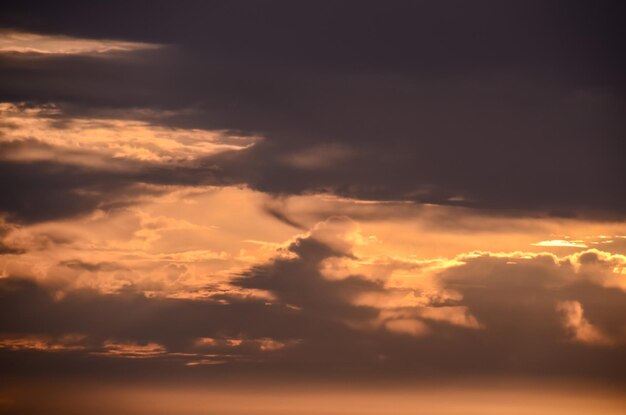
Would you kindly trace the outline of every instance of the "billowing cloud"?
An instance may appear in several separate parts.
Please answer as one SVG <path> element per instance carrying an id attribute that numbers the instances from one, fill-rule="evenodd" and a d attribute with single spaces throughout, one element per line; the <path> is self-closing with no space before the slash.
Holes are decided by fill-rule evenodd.
<path id="1" fill-rule="evenodd" d="M 626 342 L 626 301 L 626 291 L 619 283 L 626 258 L 593 249 L 561 257 L 547 253 L 518 252 L 508 253 L 471 252 L 446 260 L 415 263 L 410 259 L 381 262 L 373 269 L 366 258 L 357 256 L 358 246 L 364 243 L 357 223 L 337 216 L 317 225 L 308 233 L 297 237 L 274 257 L 230 279 L 231 291 L 214 290 L 207 281 L 207 294 L 201 298 L 170 298 L 150 295 L 132 286 L 108 293 L 85 288 L 68 290 L 45 280 L 38 283 L 17 277 L 1 279 L 3 318 L 0 331 L 5 334 L 4 350 L 13 353 L 20 350 L 69 352 L 87 355 L 93 359 L 113 357 L 151 359 L 159 364 L 199 367 L 254 365 L 281 371 L 295 369 L 315 373 L 320 362 L 333 362 L 355 368 L 364 365 L 384 374 L 400 374 L 412 368 L 418 378 L 434 370 L 450 374 L 464 374 L 480 365 L 482 373 L 508 375 L 517 374 L 588 375 L 594 373 L 615 378 L 620 372 L 619 357 Z M 328 275 L 324 264 L 332 258 L 345 261 L 350 272 Z M 67 268 L 114 269 L 109 264 L 87 264 L 65 263 Z M 73 347 L 68 333 L 81 333 Z M 259 290 L 267 295 L 249 295 L 246 290 Z M 416 352 L 421 359 L 410 359 Z"/>
<path id="2" fill-rule="evenodd" d="M 584 316 L 584 311 L 579 301 L 566 301 L 558 304 L 556 308 L 564 314 L 564 323 L 567 328 L 571 330 L 574 340 L 591 345 L 612 345 L 613 341 L 612 339 L 606 336 L 588 321 Z"/>

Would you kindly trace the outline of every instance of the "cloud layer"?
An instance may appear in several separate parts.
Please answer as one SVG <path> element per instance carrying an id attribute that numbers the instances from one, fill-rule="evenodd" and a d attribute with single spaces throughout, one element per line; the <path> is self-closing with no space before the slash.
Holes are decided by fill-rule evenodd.
<path id="1" fill-rule="evenodd" d="M 626 329 L 626 288 L 623 283 L 626 258 L 593 249 L 562 257 L 546 253 L 474 253 L 461 255 L 450 261 L 424 262 L 379 261 L 377 270 L 367 266 L 368 259 L 354 256 L 353 249 L 359 238 L 354 222 L 336 217 L 315 227 L 309 234 L 297 238 L 271 261 L 253 267 L 230 280 L 233 290 L 208 292 L 201 300 L 151 296 L 130 286 L 109 294 L 90 289 L 67 290 L 50 280 L 38 282 L 26 277 L 8 277 L 1 279 L 3 348 L 20 366 L 31 353 L 49 354 L 54 362 L 61 352 L 70 365 L 96 364 L 99 360 L 112 358 L 151 359 L 154 366 L 224 366 L 236 371 L 268 368 L 294 374 L 302 370 L 312 374 L 355 373 L 365 370 L 384 376 L 422 376 L 462 374 L 580 376 L 599 375 L 616 379 L 621 378 Z M 266 295 L 249 295 L 256 290 L 265 291 Z"/>
<path id="2" fill-rule="evenodd" d="M 298 194 L 323 191 L 360 199 L 401 200 L 551 214 L 623 217 L 626 204 L 617 184 L 623 170 L 619 156 L 624 129 L 621 78 L 624 63 L 616 53 L 619 28 L 617 3 L 561 5 L 555 2 L 527 2 L 503 6 L 487 2 L 434 4 L 398 2 L 382 14 L 376 4 L 365 2 L 324 5 L 271 2 L 266 5 L 198 3 L 185 12 L 166 4 L 148 10 L 132 2 L 123 6 L 109 5 L 96 11 L 74 6 L 71 15 L 51 9 L 9 5 L 1 23 L 24 31 L 43 32 L 41 39 L 53 39 L 61 33 L 79 39 L 116 39 L 150 45 L 168 44 L 167 48 L 139 49 L 104 60 L 95 56 L 50 54 L 43 57 L 1 56 L 2 100 L 9 102 L 36 102 L 64 104 L 68 112 L 95 113 L 112 110 L 170 110 L 171 116 L 156 121 L 169 127 L 233 132 L 245 136 L 265 137 L 264 141 L 244 151 L 211 156 L 192 175 L 206 176 L 206 166 L 218 167 L 223 181 L 244 184 L 273 194 Z M 181 182 L 195 183 L 182 172 L 168 174 Z M 160 182 L 159 174 L 147 171 L 141 180 Z M 140 30 L 130 22 L 140 17 L 145 23 Z M 76 122 L 70 117 L 67 134 L 75 132 Z M 133 150 L 138 157 L 147 149 L 140 145 Z"/>

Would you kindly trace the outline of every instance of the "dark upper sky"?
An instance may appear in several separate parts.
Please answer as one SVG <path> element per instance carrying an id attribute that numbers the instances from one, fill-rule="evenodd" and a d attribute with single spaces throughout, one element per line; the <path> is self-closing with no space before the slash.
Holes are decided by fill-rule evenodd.
<path id="1" fill-rule="evenodd" d="M 4 2 L 0 25 L 11 29 L 84 38 L 124 40 L 163 44 L 164 48 L 134 52 L 131 56 L 111 60 L 78 55 L 58 56 L 41 59 L 5 55 L 0 58 L 0 97 L 3 101 L 54 102 L 68 112 L 89 113 L 145 108 L 175 111 L 161 122 L 173 126 L 231 130 L 240 134 L 261 136 L 265 140 L 248 151 L 211 157 L 194 171 L 164 172 L 145 169 L 140 174 L 143 181 L 243 183 L 266 192 L 288 195 L 326 190 L 343 196 L 379 200 L 410 200 L 563 216 L 624 217 L 626 202 L 623 190 L 624 85 L 623 2 L 490 1 L 396 2 L 185 2 L 122 2 L 58 3 Z M 51 216 L 28 209 L 31 191 L 5 189 L 10 196 L 3 208 L 26 221 Z M 49 172 L 45 189 L 54 189 L 59 195 L 82 185 L 66 181 L 64 167 L 41 165 L 34 168 Z M 121 191 L 137 177 L 101 178 L 88 173 L 86 186 L 106 187 L 106 193 Z M 38 185 L 20 174 L 24 190 Z M 21 167 L 2 163 L 7 175 Z M 68 210 L 79 213 L 84 206 L 79 203 Z M 86 200 L 87 210 L 95 202 Z"/>

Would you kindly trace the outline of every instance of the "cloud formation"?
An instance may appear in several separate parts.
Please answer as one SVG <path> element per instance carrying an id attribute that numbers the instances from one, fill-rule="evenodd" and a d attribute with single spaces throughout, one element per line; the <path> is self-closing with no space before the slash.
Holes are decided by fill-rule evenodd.
<path id="1" fill-rule="evenodd" d="M 16 221 L 38 221 L 91 213 L 96 209 L 135 203 L 143 195 L 157 194 L 159 185 L 181 184 L 190 186 L 216 184 L 221 180 L 216 177 L 218 168 L 201 161 L 210 154 L 239 151 L 254 145 L 258 137 L 240 137 L 226 131 L 211 131 L 196 129 L 179 129 L 160 126 L 145 119 L 167 117 L 167 114 L 134 112 L 118 113 L 118 119 L 104 113 L 98 118 L 69 116 L 53 105 L 0 104 L 3 121 L 0 127 L 0 168 L 11 181 L 3 182 L 5 196 L 0 206 L 0 210 Z"/>
<path id="2" fill-rule="evenodd" d="M 625 114 L 622 3 L 575 1 L 349 1 L 333 2 L 153 1 L 35 3 L 5 0 L 0 11 L 0 371 L 9 379 L 0 386 L 0 411 L 11 408 L 20 389 L 62 401 L 67 393 L 42 392 L 67 380 L 104 386 L 108 378 L 118 387 L 130 381 L 134 398 L 157 379 L 178 385 L 285 382 L 392 384 L 449 384 L 457 379 L 494 378 L 498 384 L 520 380 L 595 383 L 623 389 L 626 370 L 626 198 L 623 191 Z"/>
<path id="3" fill-rule="evenodd" d="M 125 39 L 129 42 L 171 45 L 163 49 L 138 49 L 129 54 L 103 61 L 90 56 L 51 56 L 34 61 L 8 55 L 0 58 L 2 100 L 9 102 L 54 102 L 85 112 L 112 109 L 123 111 L 137 108 L 173 111 L 173 116 L 159 121 L 172 128 L 231 131 L 244 136 L 264 137 L 264 142 L 240 152 L 209 156 L 205 166 L 218 166 L 223 180 L 279 195 L 323 192 L 367 200 L 399 200 L 568 216 L 623 217 L 626 202 L 615 185 L 623 169 L 618 156 L 624 130 L 621 79 L 623 61 L 614 58 L 621 25 L 611 17 L 619 15 L 617 2 L 591 6 L 581 3 L 563 6 L 553 2 L 526 2 L 503 6 L 488 2 L 437 4 L 398 2 L 383 14 L 376 3 L 325 5 L 272 2 L 266 5 L 198 3 L 185 12 L 166 4 L 148 10 L 131 2 L 97 9 L 103 20 L 93 21 L 93 10 L 75 6 L 71 15 L 50 9 L 11 4 L 1 24 L 28 30 L 94 39 Z M 150 24 L 139 29 L 129 22 L 139 17 Z M 168 30 L 147 29 L 159 27 L 168 20 Z M 195 174 L 203 176 L 202 166 Z"/>
<path id="4" fill-rule="evenodd" d="M 7 334 L 2 346 L 6 353 L 61 351 L 98 359 L 111 357 L 150 358 L 155 365 L 232 366 L 232 370 L 243 370 L 248 365 L 262 371 L 268 368 L 289 373 L 294 370 L 317 374 L 323 361 L 353 373 L 366 368 L 382 375 L 421 377 L 436 373 L 454 375 L 480 373 L 504 376 L 519 375 L 583 376 L 596 375 L 619 379 L 623 369 L 621 363 L 626 337 L 626 290 L 622 283 L 626 257 L 590 250 L 562 257 L 546 253 L 468 253 L 438 264 L 403 264 L 397 260 L 380 264 L 387 272 L 371 272 L 366 259 L 355 256 L 353 250 L 360 242 L 358 226 L 347 218 L 331 218 L 297 239 L 270 261 L 253 267 L 229 282 L 237 289 L 226 293 L 216 291 L 200 300 L 149 296 L 130 287 L 108 294 L 86 289 L 66 291 L 48 283 L 13 277 L 0 279 L 3 311 L 0 331 Z M 329 274 L 324 269 L 326 260 L 355 261 L 352 272 Z M 267 291 L 267 296 L 247 296 L 248 289 Z M 394 273 L 409 269 L 412 279 L 394 277 Z"/>
<path id="5" fill-rule="evenodd" d="M 59 35 L 44 35 L 24 32 L 5 30 L 0 31 L 0 53 L 41 54 L 63 55 L 94 54 L 105 54 L 113 52 L 128 52 L 136 50 L 157 48 L 161 46 L 159 45 L 137 42 L 131 42 L 108 40 L 98 40 L 82 39 Z"/>

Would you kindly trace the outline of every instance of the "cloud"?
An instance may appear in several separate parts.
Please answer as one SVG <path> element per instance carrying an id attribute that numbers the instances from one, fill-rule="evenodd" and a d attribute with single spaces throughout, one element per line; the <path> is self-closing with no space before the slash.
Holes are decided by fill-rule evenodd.
<path id="1" fill-rule="evenodd" d="M 419 3 L 272 3 L 199 2 L 184 6 L 166 3 L 150 8 L 133 2 L 81 5 L 33 5 L 25 1 L 2 6 L 0 44 L 0 255 L 0 364 L 15 373 L 133 373 L 147 378 L 172 370 L 182 376 L 240 374 L 330 376 L 345 374 L 418 378 L 465 375 L 598 377 L 623 382 L 626 302 L 623 226 L 626 204 L 621 188 L 624 120 L 623 62 L 617 58 L 623 25 L 618 3 L 554 5 L 547 1 L 503 5 L 487 2 Z"/>
<path id="2" fill-rule="evenodd" d="M 557 304 L 557 309 L 563 313 L 565 326 L 572 331 L 574 340 L 587 344 L 596 345 L 613 345 L 613 340 L 602 333 L 584 317 L 584 311 L 579 301 L 565 301 Z"/>
<path id="3" fill-rule="evenodd" d="M 296 153 L 285 155 L 284 162 L 288 165 L 300 169 L 309 170 L 326 169 L 338 163 L 344 163 L 350 159 L 352 152 L 347 148 L 337 144 L 328 144 L 302 150 Z"/>
<path id="4" fill-rule="evenodd" d="M 584 271 L 581 259 L 589 255 L 596 257 L 598 253 L 591 250 L 586 252 L 560 258 L 546 254 L 516 255 L 507 254 L 497 255 L 483 254 L 463 260 L 465 264 L 447 269 L 439 275 L 448 289 L 458 291 L 462 297 L 459 304 L 467 307 L 487 331 L 514 339 L 526 344 L 531 338 L 540 343 L 542 337 L 547 342 L 554 341 L 565 334 L 574 333 L 574 339 L 589 344 L 609 344 L 624 341 L 626 323 L 624 319 L 614 317 L 624 312 L 623 302 L 626 291 L 615 287 L 612 282 L 622 274 L 614 266 L 611 260 L 604 260 L 591 272 Z M 601 333 L 608 329 L 615 337 L 609 341 L 610 336 Z M 588 319 L 583 314 L 584 308 L 589 310 Z M 613 256 L 604 254 L 607 259 Z"/>
<path id="5" fill-rule="evenodd" d="M 30 335 L 20 336 L 10 336 L 4 335 L 0 340 L 0 349 L 6 349 L 15 351 L 24 350 L 56 352 L 81 351 L 86 347 L 80 343 L 85 337 L 78 334 L 67 334 L 56 338 L 52 338 L 45 336 Z"/>
<path id="6" fill-rule="evenodd" d="M 112 109 L 122 113 L 136 108 L 172 111 L 176 114 L 158 122 L 170 129 L 232 131 L 242 136 L 264 137 L 264 141 L 242 151 L 209 156 L 202 166 L 218 166 L 223 180 L 278 195 L 322 192 L 365 200 L 406 201 L 464 206 L 515 213 L 621 218 L 626 210 L 626 201 L 614 186 L 622 170 L 619 156 L 623 128 L 621 78 L 623 63 L 614 59 L 621 22 L 599 16 L 618 16 L 613 3 L 595 7 L 587 14 L 585 5 L 567 5 L 562 13 L 553 13 L 552 5 L 539 3 L 498 6 L 403 4 L 389 7 L 389 16 L 374 3 L 362 2 L 358 7 L 278 4 L 269 6 L 197 5 L 186 11 L 164 6 L 147 11 L 140 7 L 108 5 L 98 8 L 103 22 L 93 20 L 93 11 L 73 8 L 69 16 L 54 10 L 13 5 L 2 20 L 7 26 L 90 39 L 132 39 L 140 43 L 172 45 L 168 48 L 139 50 L 118 59 L 101 59 L 79 55 L 56 55 L 35 61 L 13 56 L 0 58 L 0 88 L 5 102 L 51 102 L 72 106 L 83 112 Z M 153 158 L 156 154 L 144 145 L 121 149 L 126 156 Z M 483 29 L 475 38 L 465 36 L 477 26 Z M 134 17 L 153 25 L 127 24 Z M 266 20 L 256 18 L 266 13 L 273 18 Z M 167 30 L 149 29 L 161 27 L 168 20 Z M 46 19 L 28 18 L 45 14 Z M 196 174 L 207 174 L 201 166 Z"/>
<path id="7" fill-rule="evenodd" d="M 132 345 L 138 345 L 137 354 L 141 352 L 152 343 L 158 344 L 170 351 L 183 352 L 192 352 L 197 338 L 216 338 L 225 337 L 234 338 L 245 335 L 252 343 L 271 347 L 268 338 L 282 343 L 297 338 L 299 316 L 294 310 L 278 306 L 267 305 L 260 301 L 248 298 L 238 300 L 234 298 L 232 302 L 212 300 L 198 301 L 183 299 L 150 298 L 130 290 L 116 294 L 101 294 L 91 290 L 77 290 L 60 297 L 56 296 L 54 288 L 44 286 L 30 280 L 15 278 L 2 278 L 0 282 L 3 301 L 3 315 L 0 332 L 10 334 L 15 338 L 27 338 L 33 334 L 57 337 L 70 333 L 80 333 L 87 342 L 92 344 L 87 350 L 96 351 L 92 343 L 103 344 L 103 353 L 132 352 Z M 151 345 L 148 351 L 158 350 Z"/>
<path id="8" fill-rule="evenodd" d="M 423 377 L 434 373 L 459 375 L 469 373 L 508 375 L 537 374 L 584 376 L 595 375 L 619 379 L 622 368 L 618 362 L 626 340 L 625 291 L 606 282 L 616 277 L 615 267 L 624 257 L 591 251 L 559 257 L 545 253 L 467 253 L 437 267 L 410 267 L 420 284 L 397 286 L 389 275 L 404 266 L 397 260 L 388 262 L 389 274 L 368 273 L 366 268 L 355 267 L 353 273 L 330 279 L 322 273 L 322 264 L 330 258 L 363 261 L 354 254 L 356 225 L 345 218 L 333 218 L 296 239 L 274 259 L 253 267 L 230 281 L 234 287 L 268 291 L 269 297 L 251 297 L 236 291 L 226 294 L 215 292 L 200 299 L 171 298 L 148 296 L 131 288 L 108 294 L 86 289 L 69 290 L 59 297 L 57 287 L 19 278 L 0 278 L 1 312 L 0 333 L 12 333 L 15 344 L 29 344 L 25 339 L 58 339 L 66 333 L 82 333 L 81 347 L 67 352 L 89 354 L 93 359 L 109 357 L 148 357 L 159 367 L 179 366 L 212 368 L 216 365 L 262 374 L 269 370 L 287 374 L 295 372 L 328 375 L 327 365 L 339 365 L 350 373 L 364 367 L 380 375 Z M 48 340 L 40 344 L 55 345 L 54 341 Z"/>
<path id="9" fill-rule="evenodd" d="M 11 180 L 2 182 L 0 189 L 3 194 L 0 210 L 8 215 L 8 220 L 18 222 L 35 222 L 87 214 L 99 209 L 105 210 L 137 203 L 142 197 L 166 193 L 159 186 L 177 184 L 191 188 L 220 183 L 218 166 L 204 164 L 203 160 L 212 153 L 240 151 L 253 145 L 259 138 L 238 136 L 230 132 L 164 127 L 142 119 L 146 115 L 140 111 L 117 114 L 118 118 L 105 118 L 113 115 L 101 114 L 97 117 L 73 117 L 52 104 L 40 106 L 0 103 L 0 114 L 5 116 L 0 127 L 0 171 Z M 149 116 L 156 118 L 167 115 L 153 113 Z"/>
<path id="10" fill-rule="evenodd" d="M 419 336 L 428 333 L 428 326 L 422 322 L 418 320 L 412 319 L 406 319 L 398 318 L 386 321 L 384 325 L 386 329 L 393 333 L 408 334 L 414 336 Z"/>
<path id="11" fill-rule="evenodd" d="M 187 129 L 169 128 L 140 119 L 146 116 L 140 111 L 127 111 L 123 114 L 117 114 L 119 118 L 110 118 L 114 114 L 102 114 L 100 118 L 88 117 L 75 117 L 63 113 L 62 109 L 53 105 L 33 106 L 3 103 L 0 107 L 3 122 L 0 126 L 0 142 L 2 146 L 1 159 L 25 162 L 47 161 L 52 160 L 69 164 L 97 167 L 103 170 L 123 168 L 123 164 L 114 161 L 128 159 L 154 163 L 159 162 L 167 164 L 178 163 L 183 164 L 192 162 L 215 153 L 245 149 L 258 141 L 258 137 L 239 137 L 225 131 L 210 131 L 198 129 Z M 158 119 L 167 115 L 151 113 L 151 117 Z"/>
<path id="12" fill-rule="evenodd" d="M 345 250 L 352 223 L 340 218 L 334 218 L 314 229 L 310 237 L 298 239 L 287 248 L 292 255 L 285 258 L 279 258 L 268 264 L 254 267 L 240 277 L 234 279 L 233 284 L 240 287 L 267 290 L 278 298 L 283 303 L 326 318 L 339 321 L 347 321 L 368 319 L 376 316 L 376 309 L 354 305 L 350 302 L 363 293 L 382 291 L 380 284 L 363 278 L 357 275 L 349 276 L 339 280 L 330 280 L 324 277 L 320 270 L 321 263 L 328 258 L 350 256 L 349 252 Z"/>
<path id="13" fill-rule="evenodd" d="M 148 343 L 143 345 L 132 343 L 120 343 L 108 341 L 103 344 L 105 351 L 96 353 L 104 356 L 128 358 L 149 358 L 161 356 L 167 353 L 166 349 L 163 346 L 156 343 Z"/>
<path id="14" fill-rule="evenodd" d="M 571 240 L 549 240 L 545 241 L 541 241 L 533 244 L 534 246 L 555 247 L 562 247 L 583 248 L 589 247 L 580 240 L 569 241 Z"/>
<path id="15" fill-rule="evenodd" d="M 53 55 L 63 55 L 92 54 L 97 55 L 118 52 L 131 52 L 137 50 L 158 48 L 162 46 L 149 43 L 108 40 L 103 40 L 83 39 L 60 35 L 49 35 L 24 32 L 7 30 L 0 30 L 0 53 L 9 53 Z"/>
<path id="16" fill-rule="evenodd" d="M 113 174 L 86 167 L 73 166 L 46 161 L 28 163 L 0 162 L 0 171 L 4 177 L 11 178 L 10 182 L 6 180 L 0 183 L 0 191 L 3 195 L 0 205 L 0 211 L 6 214 L 8 221 L 28 223 L 67 218 L 91 213 L 97 209 L 107 210 L 132 204 L 143 195 L 153 195 L 162 193 L 159 189 L 143 186 L 140 172 L 117 172 Z"/>

